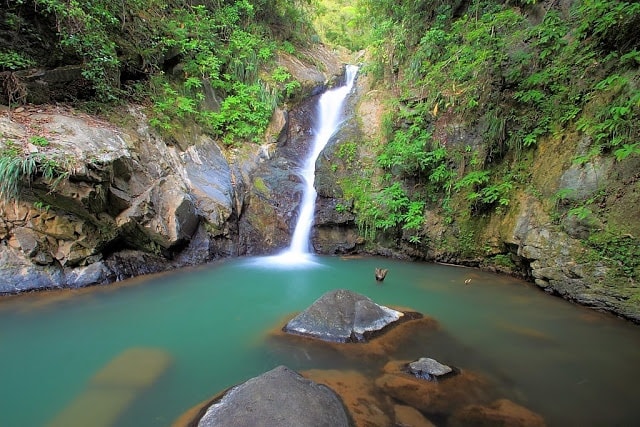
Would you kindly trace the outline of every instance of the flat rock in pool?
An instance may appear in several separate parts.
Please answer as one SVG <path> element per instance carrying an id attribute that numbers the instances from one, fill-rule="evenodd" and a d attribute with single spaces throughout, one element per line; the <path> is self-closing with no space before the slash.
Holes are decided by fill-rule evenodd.
<path id="1" fill-rule="evenodd" d="M 452 368 L 437 361 L 431 358 L 425 358 L 423 357 L 409 364 L 409 371 L 418 378 L 429 380 L 434 380 L 438 377 L 449 374 L 453 372 Z"/>
<path id="2" fill-rule="evenodd" d="M 310 337 L 332 342 L 363 342 L 387 326 L 401 319 L 405 315 L 403 313 L 375 303 L 369 297 L 347 290 L 340 290 L 328 291 L 304 311 L 284 325 L 283 332 Z"/>
<path id="3" fill-rule="evenodd" d="M 281 366 L 232 388 L 218 401 L 212 404 L 198 422 L 198 427 L 269 427 L 273 426 L 284 427 L 346 427 L 350 426 L 348 414 L 336 393 L 326 386 L 314 382 L 283 366 Z"/>

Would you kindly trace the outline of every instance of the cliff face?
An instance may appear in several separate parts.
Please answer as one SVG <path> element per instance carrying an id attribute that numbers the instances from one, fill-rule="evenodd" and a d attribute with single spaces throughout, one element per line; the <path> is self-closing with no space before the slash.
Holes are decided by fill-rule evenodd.
<path id="1" fill-rule="evenodd" d="M 95 118 L 60 108 L 50 109 L 22 108 L 12 112 L 4 111 L 0 121 L 5 147 L 25 144 L 38 163 L 50 162 L 66 171 L 57 182 L 40 172 L 30 183 L 24 182 L 19 199 L 5 200 L 0 207 L 2 216 L 0 256 L 2 260 L 0 292 L 9 293 L 29 289 L 104 283 L 125 277 L 209 259 L 217 255 L 237 253 L 233 219 L 237 214 L 231 166 L 213 140 L 200 136 L 185 152 L 168 145 L 150 131 L 140 110 L 132 107 L 128 112 L 138 125 L 135 129 L 120 128 Z M 186 259 L 175 256 L 189 246 L 193 235 L 207 242 L 206 251 L 197 254 L 198 259 Z M 36 146 L 27 141 L 36 133 L 47 140 L 46 146 Z M 122 261 L 124 249 L 140 261 Z M 204 225 L 216 232 L 204 233 Z"/>
<path id="2" fill-rule="evenodd" d="M 289 235 L 289 223 L 298 193 L 293 163 L 303 157 L 308 131 L 305 123 L 312 114 L 304 102 L 292 112 L 277 110 L 262 145 L 247 144 L 235 149 L 224 148 L 194 127 L 185 130 L 176 141 L 168 142 L 150 128 L 142 108 L 131 106 L 119 115 L 129 124 L 117 126 L 104 120 L 63 107 L 28 106 L 0 112 L 0 148 L 4 158 L 19 161 L 18 167 L 33 166 L 17 180 L 19 197 L 5 197 L 0 203 L 0 293 L 14 293 L 36 289 L 83 286 L 106 283 L 142 274 L 206 262 L 215 258 L 268 252 L 285 245 Z M 282 62 L 302 85 L 307 96 L 311 96 L 342 72 L 341 62 L 329 51 L 319 47 L 304 53 L 324 66 L 311 65 L 283 56 Z"/>

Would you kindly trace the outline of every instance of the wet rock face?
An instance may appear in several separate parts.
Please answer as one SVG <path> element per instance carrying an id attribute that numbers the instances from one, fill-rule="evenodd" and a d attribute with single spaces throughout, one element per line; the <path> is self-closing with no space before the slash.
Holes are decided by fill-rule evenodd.
<path id="1" fill-rule="evenodd" d="M 308 308 L 285 325 L 283 331 L 293 334 L 306 336 L 332 342 L 363 342 L 389 325 L 403 318 L 404 313 L 377 304 L 367 297 L 347 290 L 335 290 L 325 294 L 317 300 Z"/>
<path id="2" fill-rule="evenodd" d="M 289 112 L 287 126 L 284 132 L 287 137 L 282 137 L 272 151 L 267 150 L 257 159 L 257 163 L 245 176 L 248 183 L 247 196 L 248 202 L 240 221 L 240 235 L 246 240 L 247 254 L 265 254 L 287 246 L 296 223 L 303 190 L 303 183 L 296 171 L 302 167 L 314 138 L 313 132 L 316 98 L 312 97 L 297 106 L 294 111 Z"/>
<path id="3" fill-rule="evenodd" d="M 350 425 L 348 415 L 339 398 L 331 389 L 304 378 L 297 373 L 283 366 L 276 368 L 231 389 L 219 400 L 211 405 L 198 422 L 198 427 L 292 426 L 339 427 Z"/>

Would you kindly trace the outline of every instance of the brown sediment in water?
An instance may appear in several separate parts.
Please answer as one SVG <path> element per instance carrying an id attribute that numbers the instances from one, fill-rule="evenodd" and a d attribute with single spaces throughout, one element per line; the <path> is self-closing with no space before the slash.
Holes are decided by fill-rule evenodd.
<path id="1" fill-rule="evenodd" d="M 355 427 L 384 426 L 393 425 L 389 414 L 393 414 L 393 402 L 389 397 L 376 390 L 372 379 L 354 370 L 323 370 L 313 369 L 300 372 L 303 376 L 317 383 L 326 385 L 338 394 L 351 416 Z"/>
<path id="2" fill-rule="evenodd" d="M 224 397 L 224 396 L 233 386 L 218 393 L 212 397 L 203 401 L 192 407 L 179 416 L 171 425 L 171 427 L 196 427 L 201 419 L 207 411 L 209 407 Z"/>
<path id="3" fill-rule="evenodd" d="M 538 427 L 545 427 L 546 423 L 543 417 L 527 408 L 517 404 L 507 399 L 500 399 L 488 405 L 469 405 L 459 410 L 449 418 L 448 425 L 452 427 L 479 426 L 490 426 L 488 425 L 503 426 Z"/>
<path id="4" fill-rule="evenodd" d="M 425 414 L 431 414 L 435 416 L 446 416 L 452 413 L 457 409 L 470 404 L 484 404 L 497 397 L 490 382 L 479 374 L 465 370 L 460 370 L 457 374 L 433 381 L 420 379 L 407 372 L 406 368 L 409 361 L 401 361 L 395 360 L 386 364 L 383 369 L 383 374 L 375 380 L 376 387 L 400 403 L 414 408 Z"/>
<path id="5" fill-rule="evenodd" d="M 112 426 L 123 412 L 131 405 L 134 400 L 154 383 L 169 367 L 172 362 L 172 357 L 166 352 L 160 349 L 152 348 L 135 347 L 126 350 L 110 361 L 91 378 L 85 390 L 49 423 L 48 427 L 66 427 L 74 425 L 83 425 L 95 427 L 105 427 Z"/>
<path id="6" fill-rule="evenodd" d="M 578 307 L 581 311 L 578 318 L 583 321 L 593 323 L 597 323 L 605 321 L 614 317 L 610 314 L 612 313 L 598 311 L 592 308 L 584 307 Z"/>
<path id="7" fill-rule="evenodd" d="M 403 405 L 394 405 L 394 415 L 396 426 L 426 427 L 436 427 L 436 425 L 424 416 L 421 412 L 414 408 L 409 406 Z"/>
<path id="8" fill-rule="evenodd" d="M 549 335 L 543 332 L 533 328 L 524 327 L 503 321 L 495 321 L 494 324 L 497 330 L 499 329 L 516 334 L 525 338 L 532 339 L 542 342 L 550 343 L 554 343 L 556 340 Z"/>
<path id="9" fill-rule="evenodd" d="M 2 308 L 2 303 L 10 300 L 13 310 L 17 304 L 23 312 L 27 312 L 40 310 L 76 299 L 80 297 L 85 298 L 91 298 L 99 293 L 114 292 L 121 289 L 148 283 L 151 278 L 155 278 L 171 274 L 173 271 L 168 271 L 133 277 L 121 282 L 117 282 L 101 285 L 92 285 L 80 288 L 57 288 L 37 290 L 16 294 L 4 295 L 0 295 L 0 311 Z"/>

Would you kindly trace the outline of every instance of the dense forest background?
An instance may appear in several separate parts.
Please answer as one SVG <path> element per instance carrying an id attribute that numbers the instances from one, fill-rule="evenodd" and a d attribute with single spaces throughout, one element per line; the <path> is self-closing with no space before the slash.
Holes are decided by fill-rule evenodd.
<path id="1" fill-rule="evenodd" d="M 275 60 L 282 53 L 304 57 L 304 46 L 323 43 L 345 54 L 363 50 L 361 75 L 386 94 L 382 133 L 371 139 L 347 141 L 338 151 L 349 172 L 338 180 L 348 203 L 335 209 L 352 211 L 364 242 L 394 241 L 419 258 L 431 251 L 496 266 L 510 271 L 527 270 L 502 243 L 488 243 L 485 231 L 496 217 L 508 217 L 525 197 L 538 200 L 551 224 L 581 240 L 580 262 L 599 261 L 615 272 L 605 279 L 631 301 L 640 301 L 635 281 L 640 273 L 640 226 L 637 220 L 637 162 L 640 152 L 640 3 L 609 0 L 477 0 L 229 1 L 133 0 L 84 2 L 72 0 L 4 0 L 0 18 L 0 101 L 13 109 L 27 102 L 65 102 L 94 113 L 111 115 L 122 103 L 144 104 L 152 125 L 169 139 L 193 122 L 228 147 L 259 142 L 276 108 L 294 105 L 303 95 L 302 84 Z M 34 173 L 64 176 L 64 165 L 54 159 L 36 158 L 7 143 L 0 158 L 0 193 L 6 197 L 17 196 L 21 179 Z M 30 78 L 43 68 L 82 75 L 74 85 L 42 94 L 29 87 Z M 595 178 L 595 187 L 587 191 L 574 183 L 564 186 L 541 179 L 571 169 Z M 539 164 L 545 149 L 570 162 Z M 624 182 L 614 184 L 598 172 L 617 169 Z M 47 145 L 46 138 L 32 140 L 32 144 Z M 447 230 L 434 237 L 434 226 Z"/>

